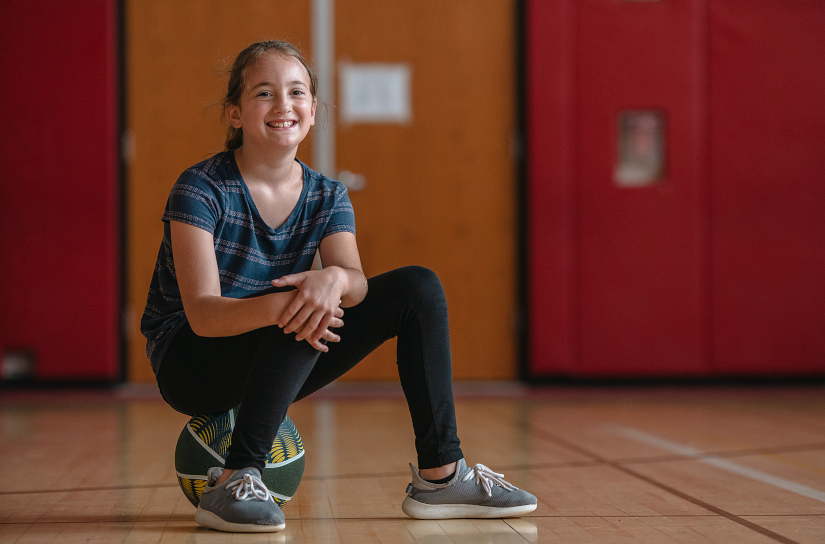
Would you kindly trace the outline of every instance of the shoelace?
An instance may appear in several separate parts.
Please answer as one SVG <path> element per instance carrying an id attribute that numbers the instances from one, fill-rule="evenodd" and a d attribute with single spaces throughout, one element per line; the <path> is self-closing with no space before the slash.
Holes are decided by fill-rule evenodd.
<path id="1" fill-rule="evenodd" d="M 244 474 L 243 478 L 235 481 L 227 485 L 227 489 L 236 488 L 234 494 L 236 499 L 240 501 L 253 500 L 268 501 L 272 496 L 270 492 L 261 479 L 256 476 L 249 474 Z"/>
<path id="2" fill-rule="evenodd" d="M 492 495 L 492 482 L 509 491 L 517 488 L 503 479 L 503 474 L 496 473 L 483 464 L 477 464 L 464 476 L 461 481 L 467 481 L 475 476 L 475 484 L 481 483 L 488 496 Z"/>

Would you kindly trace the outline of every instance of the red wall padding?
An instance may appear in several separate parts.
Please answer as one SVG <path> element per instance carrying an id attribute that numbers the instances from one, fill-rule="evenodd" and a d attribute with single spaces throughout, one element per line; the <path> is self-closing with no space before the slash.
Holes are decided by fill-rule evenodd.
<path id="1" fill-rule="evenodd" d="M 817 0 L 774 0 L 755 3 L 744 0 L 711 1 L 710 121 L 714 291 L 713 306 L 714 369 L 725 374 L 825 373 L 825 3 Z"/>
<path id="2" fill-rule="evenodd" d="M 530 371 L 533 376 L 688 376 L 825 373 L 825 183 L 825 70 L 825 4 L 817 1 L 673 0 L 666 2 L 617 2 L 613 0 L 527 1 L 528 252 Z M 636 188 L 618 187 L 612 179 L 617 152 L 616 119 L 620 110 L 659 110 L 666 116 L 666 172 L 659 185 Z"/>
<path id="3" fill-rule="evenodd" d="M 527 145 L 527 241 L 529 350 L 528 355 L 532 374 L 564 374 L 574 372 L 576 360 L 576 333 L 578 329 L 576 266 L 576 215 L 574 177 L 574 154 L 576 147 L 573 135 L 576 119 L 575 50 L 577 33 L 573 24 L 575 11 L 572 0 L 549 2 L 541 0 L 528 1 L 525 22 L 526 41 Z"/>
<path id="4" fill-rule="evenodd" d="M 117 68 L 116 17 L 114 0 L 80 0 L 73 2 L 29 1 L 6 5 L 0 23 L 0 69 L 0 111 L 2 138 L 0 149 L 0 200 L 4 208 L 0 216 L 2 288 L 0 302 L 0 351 L 33 350 L 37 358 L 36 378 L 42 379 L 110 379 L 119 375 L 118 306 L 118 249 Z"/>
<path id="5" fill-rule="evenodd" d="M 706 290 L 702 256 L 707 252 L 703 228 L 703 186 L 702 125 L 698 121 L 704 114 L 705 82 L 697 59 L 702 53 L 696 37 L 703 14 L 696 2 L 684 1 L 632 3 L 603 0 L 578 1 L 577 95 L 576 168 L 578 230 L 579 324 L 578 374 L 589 375 L 681 375 L 706 373 Z M 620 187 L 612 180 L 617 157 L 617 117 L 622 110 L 661 110 L 666 116 L 666 159 L 664 176 L 658 185 L 642 188 Z"/>

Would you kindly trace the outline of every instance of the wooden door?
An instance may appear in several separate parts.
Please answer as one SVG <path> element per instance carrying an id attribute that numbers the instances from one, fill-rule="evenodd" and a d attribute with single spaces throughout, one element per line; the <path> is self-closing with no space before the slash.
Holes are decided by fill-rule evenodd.
<path id="1" fill-rule="evenodd" d="M 358 63 L 408 63 L 412 72 L 412 121 L 408 125 L 376 124 L 337 125 L 337 168 L 365 175 L 366 189 L 350 193 L 356 212 L 357 236 L 365 270 L 369 276 L 412 263 L 430 268 L 440 276 L 449 302 L 454 373 L 457 379 L 505 379 L 515 377 L 515 281 L 516 261 L 515 228 L 516 192 L 511 144 L 515 128 L 517 82 L 515 66 L 514 1 L 491 0 L 468 2 L 347 0 L 336 3 L 336 54 L 338 59 Z M 393 342 L 349 373 L 353 379 L 392 379 L 396 374 Z"/>
<path id="2" fill-rule="evenodd" d="M 338 113 L 331 107 L 337 140 L 337 168 L 366 176 L 366 189 L 350 193 L 355 208 L 359 245 L 366 274 L 373 275 L 399 266 L 417 264 L 434 269 L 445 285 L 450 309 L 455 378 L 462 379 L 503 379 L 515 377 L 515 281 L 516 259 L 515 228 L 516 192 L 511 144 L 514 135 L 516 107 L 514 0 L 454 1 L 348 1 L 335 3 L 336 59 L 354 62 L 403 62 L 412 65 L 412 123 L 405 125 L 342 125 L 334 120 Z M 216 60 L 232 57 L 250 42 L 274 37 L 293 41 L 312 57 L 310 46 L 310 3 L 243 0 L 236 2 L 163 2 L 159 0 L 127 1 L 127 121 L 135 147 L 129 166 L 129 283 L 130 379 L 148 382 L 152 377 L 138 325 L 162 233 L 160 218 L 169 189 L 184 168 L 223 148 L 218 104 L 226 79 L 212 75 Z M 347 379 L 396 380 L 394 342 L 382 348 L 348 374 Z M 312 166 L 309 141 L 298 154 Z"/>

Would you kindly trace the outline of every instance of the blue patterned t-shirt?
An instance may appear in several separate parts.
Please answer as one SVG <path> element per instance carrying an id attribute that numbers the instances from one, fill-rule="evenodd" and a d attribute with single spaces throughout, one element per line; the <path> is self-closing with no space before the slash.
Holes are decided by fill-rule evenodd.
<path id="1" fill-rule="evenodd" d="M 340 232 L 355 233 L 354 212 L 345 188 L 341 183 L 326 177 L 301 163 L 304 177 L 302 193 L 294 209 L 284 224 L 272 229 L 261 217 L 240 174 L 232 152 L 222 152 L 186 170 L 172 187 L 163 216 L 164 233 L 141 322 L 141 331 L 147 339 L 147 354 L 156 375 L 166 350 L 174 335 L 187 321 L 176 277 L 169 222 L 174 220 L 201 228 L 213 234 L 222 297 L 241 298 L 271 287 L 270 281 L 284 275 L 309 270 L 321 241 L 324 237 Z"/>

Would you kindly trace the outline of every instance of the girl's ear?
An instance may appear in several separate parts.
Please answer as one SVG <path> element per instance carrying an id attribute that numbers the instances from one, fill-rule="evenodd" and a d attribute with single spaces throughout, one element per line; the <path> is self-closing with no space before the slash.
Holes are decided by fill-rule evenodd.
<path id="1" fill-rule="evenodd" d="M 236 105 L 228 104 L 225 107 L 225 111 L 230 123 L 233 127 L 237 129 L 242 128 L 241 116 L 240 107 Z"/>
<path id="2" fill-rule="evenodd" d="M 314 126 L 315 122 L 315 118 L 317 103 L 317 98 L 314 98 L 312 103 L 311 112 L 311 119 L 310 126 Z"/>

